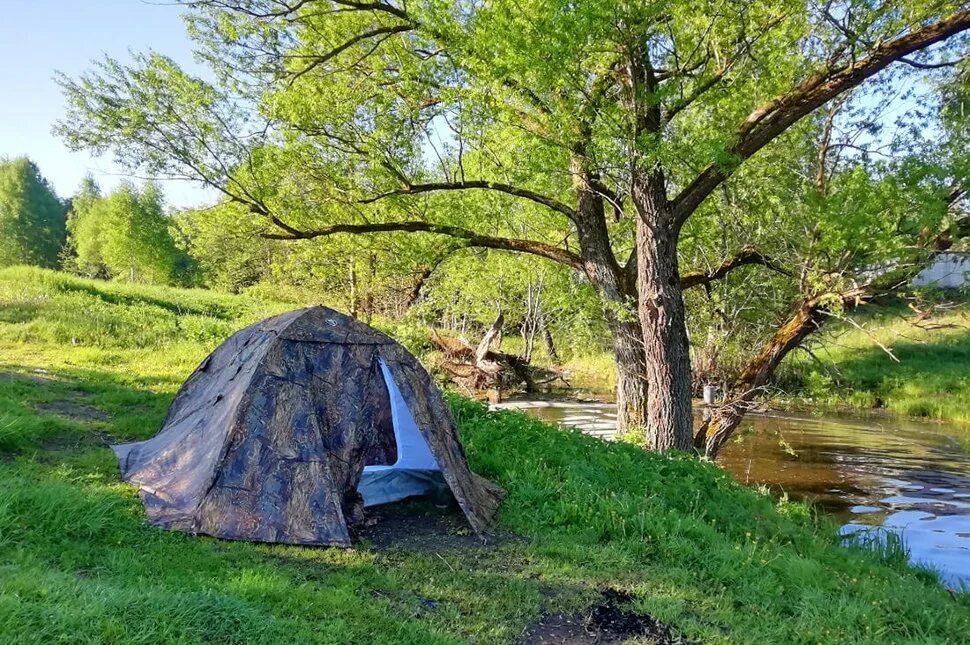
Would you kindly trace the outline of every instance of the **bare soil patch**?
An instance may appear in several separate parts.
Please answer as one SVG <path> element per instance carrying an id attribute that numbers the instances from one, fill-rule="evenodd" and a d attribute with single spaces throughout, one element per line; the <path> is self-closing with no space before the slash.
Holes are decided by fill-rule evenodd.
<path id="1" fill-rule="evenodd" d="M 628 642 L 645 643 L 655 643 L 659 645 L 689 645 L 689 641 L 678 635 L 674 629 L 647 614 L 635 612 L 625 607 L 635 599 L 630 594 L 612 589 L 608 589 L 602 592 L 603 601 L 582 614 L 548 614 L 527 628 L 521 640 L 522 645 L 558 644 L 567 645 L 617 645 Z"/>
<path id="2" fill-rule="evenodd" d="M 365 509 L 366 524 L 356 527 L 356 540 L 365 542 L 378 551 L 393 549 L 431 552 L 461 549 L 478 549 L 497 546 L 520 538 L 508 532 L 492 533 L 484 541 L 474 533 L 453 499 L 435 503 L 424 500 L 408 501 Z"/>
<path id="3" fill-rule="evenodd" d="M 93 406 L 69 401 L 62 400 L 38 404 L 36 407 L 38 411 L 66 417 L 76 421 L 85 422 L 106 421 L 110 420 L 110 415 L 102 410 Z"/>

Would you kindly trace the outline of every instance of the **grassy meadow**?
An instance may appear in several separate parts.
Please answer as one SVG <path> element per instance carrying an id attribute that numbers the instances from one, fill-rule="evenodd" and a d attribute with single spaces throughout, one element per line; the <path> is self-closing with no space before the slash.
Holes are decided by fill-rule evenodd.
<path id="1" fill-rule="evenodd" d="M 545 613 L 583 614 L 607 587 L 631 593 L 633 608 L 667 622 L 692 643 L 960 643 L 970 634 L 970 594 L 951 594 L 928 571 L 907 567 L 898 552 L 844 548 L 831 525 L 816 519 L 810 508 L 774 499 L 739 485 L 716 466 L 681 457 L 664 457 L 557 429 L 515 412 L 492 412 L 463 398 L 451 398 L 472 467 L 508 489 L 498 520 L 498 533 L 511 537 L 487 546 L 403 546 L 379 550 L 366 542 L 350 550 L 236 543 L 163 531 L 147 524 L 135 489 L 121 483 L 109 442 L 152 437 L 180 383 L 205 355 L 236 328 L 287 308 L 283 304 L 193 290 L 140 287 L 86 280 L 40 269 L 0 269 L 0 587 L 0 642 L 33 643 L 381 643 L 511 643 Z"/>
<path id="2" fill-rule="evenodd" d="M 814 358 L 802 352 L 794 353 L 782 370 L 782 387 L 792 394 L 795 405 L 808 405 L 816 409 L 878 409 L 905 416 L 949 421 L 970 424 L 970 308 L 965 304 L 936 313 L 922 321 L 901 303 L 864 309 L 853 318 L 856 325 L 838 323 L 813 350 Z"/>

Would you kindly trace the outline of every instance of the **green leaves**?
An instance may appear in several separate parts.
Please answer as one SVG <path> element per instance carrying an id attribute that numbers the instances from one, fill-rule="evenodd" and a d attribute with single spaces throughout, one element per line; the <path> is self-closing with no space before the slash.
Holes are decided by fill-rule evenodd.
<path id="1" fill-rule="evenodd" d="M 15 264 L 29 264 L 48 267 L 56 267 L 66 234 L 65 225 L 65 206 L 55 194 L 47 180 L 42 177 L 36 164 L 25 157 L 9 160 L 0 157 L 0 267 Z"/>
<path id="2" fill-rule="evenodd" d="M 73 202 L 70 229 L 70 242 L 76 253 L 75 264 L 80 273 L 91 276 L 110 277 L 133 282 L 169 284 L 175 280 L 179 254 L 169 230 L 170 223 L 163 210 L 162 195 L 156 186 L 148 184 L 140 190 L 129 184 L 123 185 L 107 197 L 100 197 L 95 187 L 88 183 Z"/>
<path id="3" fill-rule="evenodd" d="M 230 174 L 247 156 L 248 146 L 243 140 L 249 130 L 250 115 L 243 107 L 233 103 L 226 94 L 205 81 L 188 75 L 173 60 L 153 52 L 135 55 L 133 64 L 126 65 L 108 57 L 95 64 L 95 69 L 74 80 L 60 73 L 56 79 L 62 87 L 68 103 L 67 115 L 54 128 L 72 150 L 89 149 L 101 154 L 112 151 L 117 161 L 125 167 L 155 176 L 196 180 L 224 190 L 239 189 Z"/>

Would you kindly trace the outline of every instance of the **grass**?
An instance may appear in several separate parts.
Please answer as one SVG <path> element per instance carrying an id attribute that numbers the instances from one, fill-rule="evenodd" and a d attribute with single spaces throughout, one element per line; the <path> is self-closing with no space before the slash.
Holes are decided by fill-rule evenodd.
<path id="1" fill-rule="evenodd" d="M 895 414 L 970 424 L 970 310 L 965 306 L 932 316 L 918 326 L 913 324 L 916 315 L 900 303 L 874 309 L 853 319 L 861 328 L 842 324 L 835 335 L 824 341 L 813 351 L 819 362 L 803 353 L 793 354 L 784 369 L 783 386 L 792 390 L 796 404 L 808 404 L 816 408 L 884 409 Z M 893 359 L 880 345 L 890 350 L 898 361 Z"/>
<path id="2" fill-rule="evenodd" d="M 523 537 L 488 548 L 378 551 L 364 546 L 349 550 L 235 543 L 174 533 L 148 526 L 135 490 L 119 482 L 116 462 L 105 442 L 151 437 L 181 381 L 224 334 L 279 309 L 279 305 L 194 291 L 138 288 L 77 279 L 42 270 L 0 270 L 0 643 L 314 642 L 497 643 L 514 641 L 528 624 L 546 612 L 578 612 L 591 605 L 599 588 L 614 587 L 634 594 L 634 607 L 669 623 L 689 638 L 711 643 L 964 642 L 970 626 L 970 595 L 950 595 L 930 572 L 907 567 L 897 555 L 843 546 L 833 527 L 816 521 L 807 507 L 775 500 L 739 485 L 713 465 L 679 457 L 669 458 L 559 430 L 515 412 L 493 412 L 461 398 L 451 399 L 472 466 L 508 489 L 498 527 Z"/>

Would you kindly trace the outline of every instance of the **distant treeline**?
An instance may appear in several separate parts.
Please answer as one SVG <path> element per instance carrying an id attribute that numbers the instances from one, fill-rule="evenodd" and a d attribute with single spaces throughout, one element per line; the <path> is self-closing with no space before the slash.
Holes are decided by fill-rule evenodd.
<path id="1" fill-rule="evenodd" d="M 189 258 L 175 243 L 170 218 L 165 215 L 162 192 L 151 182 L 140 188 L 127 182 L 105 196 L 91 177 L 85 178 L 77 194 L 66 200 L 59 198 L 34 162 L 25 157 L 14 159 L 0 161 L 0 265 L 25 264 L 64 269 L 92 277 L 162 284 L 185 284 L 191 280 Z"/>
<path id="2" fill-rule="evenodd" d="M 437 238 L 398 234 L 377 237 L 343 236 L 293 242 L 267 238 L 267 219 L 231 201 L 192 211 L 167 208 L 161 187 L 149 181 L 140 186 L 126 181 L 107 193 L 90 177 L 85 178 L 75 195 L 61 200 L 33 161 L 23 158 L 0 159 L 0 266 L 23 264 L 57 268 L 87 277 L 141 283 L 205 288 L 234 293 L 247 292 L 295 303 L 323 302 L 369 321 L 375 317 L 412 320 L 418 325 L 442 326 L 475 338 L 502 312 L 509 331 L 521 332 L 523 346 L 512 348 L 530 357 L 536 338 L 555 338 L 562 358 L 606 349 L 609 334 L 603 326 L 599 304 L 588 284 L 564 267 L 532 258 L 465 248 Z"/>

